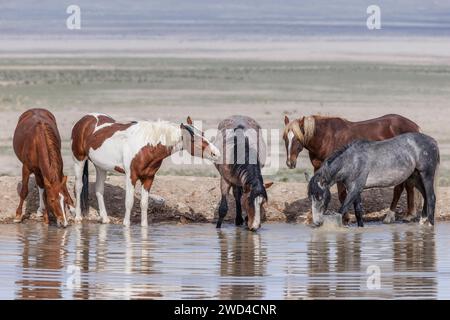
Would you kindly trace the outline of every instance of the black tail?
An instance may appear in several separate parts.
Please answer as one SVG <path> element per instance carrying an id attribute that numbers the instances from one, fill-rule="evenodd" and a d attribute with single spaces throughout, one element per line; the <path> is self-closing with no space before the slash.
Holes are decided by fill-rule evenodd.
<path id="1" fill-rule="evenodd" d="M 89 179 L 88 164 L 89 160 L 86 160 L 84 165 L 82 179 L 83 185 L 81 195 L 81 209 L 83 213 L 87 213 L 88 211 L 89 206 L 88 202 L 89 190 Z"/>

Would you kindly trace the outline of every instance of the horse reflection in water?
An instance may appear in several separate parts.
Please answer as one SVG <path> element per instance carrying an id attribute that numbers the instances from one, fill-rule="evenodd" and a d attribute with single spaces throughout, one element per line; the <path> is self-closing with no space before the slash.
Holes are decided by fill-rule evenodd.
<path id="1" fill-rule="evenodd" d="M 21 226 L 17 226 L 18 231 L 22 244 L 22 275 L 20 279 L 15 282 L 19 289 L 16 295 L 18 299 L 62 299 L 62 289 L 63 283 L 61 283 L 59 273 L 64 272 L 64 263 L 67 253 L 64 249 L 68 241 L 68 229 L 63 229 L 53 230 L 49 233 L 49 228 L 45 225 L 37 224 L 33 226 L 37 230 L 38 237 L 30 237 L 25 227 Z M 32 270 L 44 270 L 44 276 L 37 277 L 29 271 Z"/>
<path id="2" fill-rule="evenodd" d="M 391 247 L 380 247 L 377 242 L 370 241 L 371 233 L 365 234 L 364 232 L 328 234 L 321 232 L 313 232 L 307 249 L 308 265 L 308 275 L 305 298 L 346 299 L 344 298 L 373 297 L 387 299 L 410 297 L 412 289 L 421 298 L 433 299 L 437 297 L 437 283 L 434 277 L 424 277 L 423 273 L 436 272 L 436 253 L 434 233 L 419 227 L 415 230 L 393 231 Z M 370 275 L 369 270 L 373 267 L 378 267 L 380 271 L 380 287 L 375 290 L 369 287 L 368 282 Z M 303 298 L 303 291 L 301 287 L 296 287 L 291 284 L 287 287 L 288 297 Z"/>
<path id="3" fill-rule="evenodd" d="M 92 298 L 92 292 L 100 291 L 103 292 L 101 299 L 110 298 L 133 299 L 145 298 L 147 299 L 163 297 L 158 288 L 147 284 L 144 286 L 132 280 L 132 277 L 139 274 L 146 275 L 150 275 L 158 272 L 154 270 L 151 252 L 152 248 L 147 230 L 141 229 L 138 235 L 138 241 L 134 241 L 134 237 L 130 228 L 123 229 L 123 248 L 118 248 L 108 244 L 108 235 L 111 236 L 110 225 L 103 224 L 98 226 L 98 228 L 90 228 L 89 225 L 79 225 L 75 226 L 77 243 L 75 253 L 75 265 L 80 267 L 82 273 L 93 274 L 107 278 L 107 281 L 101 281 L 97 283 L 89 281 L 83 282 L 77 287 L 74 294 L 74 298 L 79 299 L 87 299 Z M 123 253 L 123 261 L 118 264 L 113 262 L 114 254 Z M 88 254 L 95 247 L 96 256 Z M 95 289 L 91 288 L 95 284 Z"/>
<path id="4" fill-rule="evenodd" d="M 263 298 L 267 289 L 263 282 L 259 283 L 254 280 L 250 283 L 237 280 L 229 280 L 229 277 L 261 277 L 266 274 L 267 264 L 267 253 L 266 248 L 262 243 L 261 235 L 257 233 L 250 233 L 240 229 L 235 229 L 231 236 L 222 231 L 218 231 L 218 236 L 220 248 L 220 276 L 225 278 L 220 285 L 217 298 L 222 299 L 254 299 Z"/>

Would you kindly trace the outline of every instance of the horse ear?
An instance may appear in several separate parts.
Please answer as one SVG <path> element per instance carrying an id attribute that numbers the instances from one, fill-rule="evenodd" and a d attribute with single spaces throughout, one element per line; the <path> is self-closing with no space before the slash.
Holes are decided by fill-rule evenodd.
<path id="1" fill-rule="evenodd" d="M 265 188 L 267 189 L 271 187 L 274 183 L 270 181 L 271 182 L 266 182 L 264 185 Z"/>
<path id="2" fill-rule="evenodd" d="M 193 122 L 190 116 L 188 116 L 187 118 L 187 122 L 190 126 L 191 124 L 192 126 Z"/>
<path id="3" fill-rule="evenodd" d="M 284 121 L 285 125 L 287 125 L 291 122 L 290 121 L 287 115 L 285 115 Z"/>
<path id="4" fill-rule="evenodd" d="M 306 172 L 304 173 L 306 181 L 309 183 L 311 179 L 311 178 L 308 172 Z"/>
<path id="5" fill-rule="evenodd" d="M 185 125 L 182 123 L 181 122 L 180 127 L 181 129 L 185 129 Z"/>

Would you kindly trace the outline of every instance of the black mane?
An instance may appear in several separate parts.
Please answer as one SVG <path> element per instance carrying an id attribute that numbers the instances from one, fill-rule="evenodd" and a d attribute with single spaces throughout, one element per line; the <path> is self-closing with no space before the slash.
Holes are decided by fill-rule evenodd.
<path id="1" fill-rule="evenodd" d="M 249 196 L 250 205 L 253 206 L 254 200 L 259 196 L 263 196 L 267 201 L 267 195 L 262 176 L 261 171 L 259 159 L 257 152 L 254 148 L 250 148 L 249 143 L 248 137 L 245 137 L 245 163 L 238 163 L 237 150 L 237 135 L 234 138 L 234 162 L 231 169 L 232 174 L 237 176 L 243 180 L 244 185 L 250 187 L 250 198 Z M 257 159 L 256 164 L 250 163 L 249 159 L 251 153 L 255 154 Z"/>
<path id="2" fill-rule="evenodd" d="M 361 141 L 362 140 L 355 140 L 345 145 L 337 150 L 330 156 L 325 160 L 325 164 L 328 166 L 330 165 L 341 155 L 348 149 L 357 143 Z"/>

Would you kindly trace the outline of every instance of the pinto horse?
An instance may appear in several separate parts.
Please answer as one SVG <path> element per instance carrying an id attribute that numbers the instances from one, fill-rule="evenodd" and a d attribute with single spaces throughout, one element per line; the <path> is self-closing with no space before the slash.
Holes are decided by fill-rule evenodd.
<path id="1" fill-rule="evenodd" d="M 215 143 L 221 151 L 222 156 L 221 161 L 216 162 L 215 165 L 221 176 L 220 184 L 221 194 L 221 200 L 219 208 L 219 218 L 216 227 L 220 229 L 228 210 L 227 197 L 231 188 L 233 189 L 233 193 L 236 205 L 236 212 L 235 225 L 242 225 L 244 221 L 242 217 L 242 205 L 247 213 L 247 226 L 249 230 L 255 231 L 261 226 L 261 214 L 264 204 L 267 200 L 267 194 L 266 189 L 270 187 L 273 183 L 268 183 L 264 184 L 261 169 L 265 161 L 265 152 L 266 148 L 265 143 L 260 134 L 261 127 L 254 119 L 244 116 L 232 116 L 219 123 L 218 128 L 218 132 Z"/>
<path id="2" fill-rule="evenodd" d="M 67 178 L 63 173 L 63 161 L 61 155 L 61 141 L 54 115 L 45 109 L 30 109 L 21 115 L 14 133 L 13 142 L 13 146 L 15 153 L 22 164 L 22 184 L 20 194 L 20 201 L 16 212 L 16 216 L 14 222 L 18 223 L 22 221 L 23 217 L 23 204 L 28 194 L 28 184 L 30 175 L 34 173 L 39 192 L 39 202 L 38 215 L 43 216 L 46 223 L 49 223 L 48 214 L 49 209 L 56 217 L 58 226 L 67 226 L 67 220 L 65 212 L 66 207 L 73 208 L 73 202 L 66 185 Z"/>
<path id="3" fill-rule="evenodd" d="M 420 224 L 428 223 L 434 226 L 434 215 L 436 202 L 435 187 L 437 173 L 440 160 L 440 154 L 437 142 L 429 136 L 419 133 L 406 133 L 390 139 L 381 141 L 369 141 L 357 140 L 337 151 L 325 161 L 324 165 L 320 168 L 309 182 L 308 189 L 308 195 L 312 202 L 313 221 L 315 225 L 320 225 L 323 221 L 323 217 L 331 197 L 329 188 L 337 182 L 343 183 L 348 191 L 346 198 L 339 211 L 340 215 L 346 213 L 351 205 L 354 205 L 358 226 L 363 228 L 363 210 L 361 204 L 361 193 L 364 189 L 390 187 L 398 185 L 407 180 L 420 191 L 424 199 L 424 205 Z"/>
<path id="4" fill-rule="evenodd" d="M 203 136 L 202 132 L 193 126 L 191 118 L 187 118 L 187 124 L 178 125 L 163 121 L 137 121 L 125 123 L 116 122 L 113 118 L 104 114 L 89 114 L 80 119 L 72 129 L 72 148 L 76 178 L 75 191 L 76 195 L 75 220 L 78 222 L 82 220 L 81 212 L 88 210 L 88 159 L 93 163 L 96 169 L 96 194 L 98 202 L 100 216 L 103 223 L 109 223 L 104 201 L 104 185 L 107 171 L 114 171 L 125 174 L 126 194 L 125 205 L 126 209 L 123 224 L 127 226 L 130 224 L 130 216 L 134 198 L 135 186 L 138 180 L 142 183 L 141 197 L 141 226 L 148 226 L 147 215 L 149 192 L 156 174 L 164 159 L 178 151 L 187 150 L 192 155 L 204 157 L 212 161 L 218 160 L 220 154 L 219 150 Z"/>
<path id="5" fill-rule="evenodd" d="M 296 167 L 297 158 L 299 154 L 305 147 L 309 152 L 309 156 L 315 172 L 321 167 L 323 163 L 333 152 L 355 140 L 361 139 L 372 141 L 379 141 L 392 138 L 401 134 L 421 131 L 419 126 L 410 120 L 399 115 L 392 114 L 374 119 L 358 122 L 351 122 L 342 118 L 332 117 L 324 117 L 315 115 L 291 121 L 285 115 L 285 127 L 283 137 L 285 143 L 287 154 L 286 165 L 292 169 Z M 404 220 L 410 220 L 415 218 L 414 211 L 414 186 L 405 182 L 400 184 L 394 188 L 394 196 L 390 207 L 390 211 L 383 222 L 390 223 L 395 220 L 395 211 L 402 193 L 405 187 L 407 191 L 408 207 Z M 346 197 L 346 189 L 342 183 L 338 183 L 337 185 L 340 202 L 343 203 Z M 311 222 L 311 214 L 308 214 L 307 221 Z M 346 223 L 348 216 L 343 218 Z"/>

